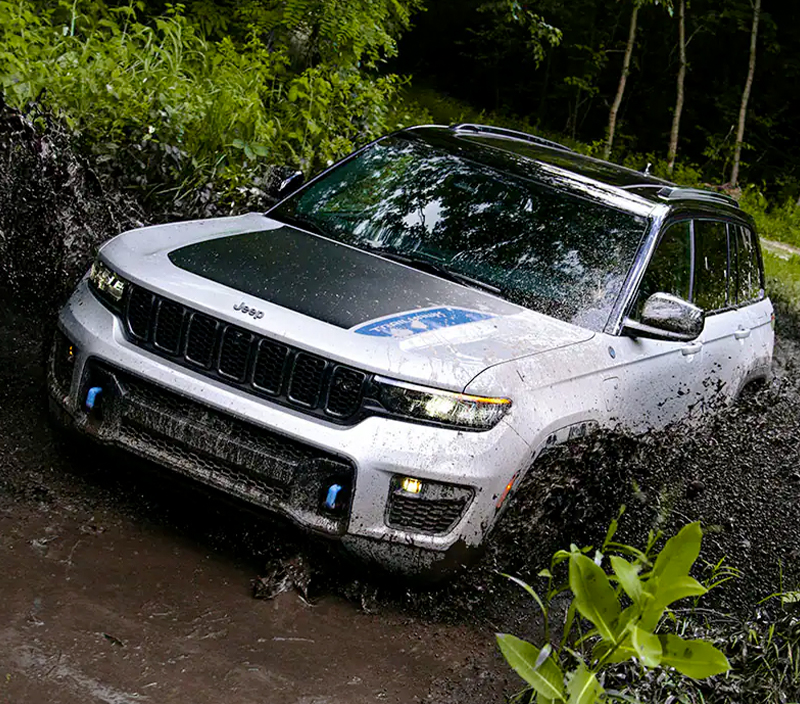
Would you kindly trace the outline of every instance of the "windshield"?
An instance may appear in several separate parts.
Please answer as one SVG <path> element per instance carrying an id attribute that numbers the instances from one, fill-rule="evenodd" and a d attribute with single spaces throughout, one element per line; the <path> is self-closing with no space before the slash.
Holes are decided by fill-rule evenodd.
<path id="1" fill-rule="evenodd" d="M 602 330 L 620 290 L 647 223 L 646 218 L 603 203 L 588 184 L 584 193 L 570 180 L 571 192 L 550 185 L 559 180 L 550 173 L 547 184 L 477 162 L 463 155 L 435 147 L 419 139 L 399 135 L 382 140 L 274 209 L 270 215 L 356 247 L 388 254 L 401 254 L 452 274 L 479 282 L 508 300 L 537 311 L 596 330 Z"/>

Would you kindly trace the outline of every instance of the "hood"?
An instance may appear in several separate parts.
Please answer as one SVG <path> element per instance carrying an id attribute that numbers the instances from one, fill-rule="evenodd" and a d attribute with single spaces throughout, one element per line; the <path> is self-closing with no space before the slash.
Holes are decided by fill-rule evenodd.
<path id="1" fill-rule="evenodd" d="M 525 309 L 491 294 L 455 283 L 384 258 L 277 222 L 261 215 L 252 215 L 158 226 L 128 232 L 111 241 L 101 251 L 101 258 L 129 280 L 223 320 L 359 368 L 404 380 L 461 391 L 475 375 L 496 364 L 589 340 L 593 332 Z"/>

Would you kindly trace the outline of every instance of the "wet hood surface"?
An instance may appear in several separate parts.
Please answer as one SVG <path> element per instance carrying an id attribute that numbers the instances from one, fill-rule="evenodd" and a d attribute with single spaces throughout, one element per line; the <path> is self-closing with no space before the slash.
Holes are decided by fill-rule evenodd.
<path id="1" fill-rule="evenodd" d="M 484 316 L 514 314 L 519 308 L 482 292 L 461 286 L 355 248 L 287 226 L 198 242 L 172 251 L 168 258 L 178 267 L 249 295 L 343 328 L 351 328 L 372 320 L 411 311 L 445 306 L 473 311 Z"/>
<path id="2" fill-rule="evenodd" d="M 125 233 L 102 248 L 101 257 L 127 279 L 203 312 L 259 333 L 364 369 L 422 383 L 430 383 L 461 391 L 476 375 L 490 366 L 589 340 L 595 333 L 515 305 L 493 295 L 276 222 L 262 215 L 250 215 L 151 227 Z"/>

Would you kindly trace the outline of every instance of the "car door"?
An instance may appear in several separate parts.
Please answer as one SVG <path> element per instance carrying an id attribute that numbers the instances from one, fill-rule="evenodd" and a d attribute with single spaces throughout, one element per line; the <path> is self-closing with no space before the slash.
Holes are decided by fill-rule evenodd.
<path id="1" fill-rule="evenodd" d="M 753 322 L 746 307 L 741 308 L 737 305 L 739 276 L 737 240 L 741 230 L 738 225 L 720 220 L 703 218 L 693 222 L 695 249 L 695 281 L 693 302 L 706 311 L 706 324 L 700 340 L 704 346 L 703 369 L 704 406 L 714 407 L 731 399 L 738 391 L 754 356 L 752 331 Z"/>
<path id="2" fill-rule="evenodd" d="M 742 376 L 738 390 L 752 379 L 768 375 L 774 340 L 774 333 L 772 323 L 773 304 L 765 296 L 763 270 L 757 238 L 752 229 L 743 225 L 730 225 L 729 230 L 732 258 L 735 253 L 735 276 L 731 276 L 731 284 L 736 283 L 736 305 L 742 312 L 743 319 L 741 325 L 749 331 L 748 336 L 740 333 L 739 338 L 742 349 Z"/>
<path id="3" fill-rule="evenodd" d="M 642 431 L 663 426 L 691 415 L 703 397 L 703 344 L 698 340 L 687 342 L 651 339 L 643 337 L 620 336 L 615 354 L 621 366 L 614 368 L 614 377 L 604 380 L 607 395 L 613 390 L 614 396 L 608 406 L 614 405 L 618 422 L 635 431 Z M 692 293 L 692 236 L 690 219 L 669 224 L 661 234 L 659 242 L 644 274 L 627 317 L 638 322 L 646 298 L 657 292 L 669 293 L 690 301 Z"/>

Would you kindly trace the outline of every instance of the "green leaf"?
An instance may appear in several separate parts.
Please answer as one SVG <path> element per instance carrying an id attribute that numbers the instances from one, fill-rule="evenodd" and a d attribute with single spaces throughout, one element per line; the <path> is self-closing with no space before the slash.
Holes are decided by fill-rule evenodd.
<path id="1" fill-rule="evenodd" d="M 685 640 L 675 635 L 660 635 L 659 639 L 662 647 L 662 665 L 672 666 L 682 674 L 695 679 L 700 679 L 727 672 L 730 668 L 729 662 L 723 653 L 710 643 L 700 640 Z"/>
<path id="2" fill-rule="evenodd" d="M 629 636 L 615 648 L 612 642 L 599 641 L 593 650 L 593 657 L 605 664 L 612 664 L 621 663 L 631 659 L 637 657 L 637 653 L 632 647 Z"/>
<path id="3" fill-rule="evenodd" d="M 641 602 L 643 589 L 636 567 L 622 558 L 613 555 L 610 559 L 612 568 L 618 579 L 624 591 L 633 602 L 637 604 Z"/>
<path id="4" fill-rule="evenodd" d="M 541 599 L 532 587 L 522 580 L 509 574 L 501 573 L 501 575 L 512 581 L 525 590 L 536 602 L 539 606 L 545 619 L 547 619 L 547 610 Z"/>
<path id="5" fill-rule="evenodd" d="M 569 679 L 567 686 L 567 692 L 569 695 L 568 704 L 595 704 L 602 701 L 601 697 L 605 693 L 594 672 L 590 672 L 583 663 L 581 663 Z"/>
<path id="6" fill-rule="evenodd" d="M 656 559 L 652 575 L 658 577 L 665 583 L 670 583 L 682 577 L 688 576 L 690 570 L 699 555 L 701 545 L 702 533 L 699 522 L 694 522 L 683 527 L 677 535 L 668 540 Z"/>
<path id="7" fill-rule="evenodd" d="M 570 586 L 575 596 L 576 607 L 583 616 L 594 624 L 602 638 L 613 641 L 613 623 L 620 613 L 620 606 L 615 593 L 604 571 L 590 559 L 584 555 L 573 553 L 570 558 L 569 573 L 569 580 Z"/>
<path id="8" fill-rule="evenodd" d="M 509 664 L 539 695 L 555 701 L 561 702 L 565 701 L 563 674 L 560 668 L 553 658 L 549 656 L 537 669 L 535 665 L 540 653 L 539 649 L 529 643 L 509 634 L 496 634 L 497 641 L 503 655 Z"/>
<path id="9" fill-rule="evenodd" d="M 615 640 L 619 642 L 619 638 L 628 630 L 628 625 L 640 616 L 640 607 L 635 604 L 632 604 L 622 611 L 616 622 L 615 633 Z"/>
<path id="10" fill-rule="evenodd" d="M 631 643 L 640 662 L 645 666 L 649 668 L 656 668 L 661 664 L 662 656 L 662 647 L 658 636 L 637 626 L 631 627 Z"/>
<path id="11" fill-rule="evenodd" d="M 615 534 L 618 529 L 618 522 L 626 510 L 626 506 L 623 504 L 620 508 L 617 517 L 611 521 L 603 543 L 602 549 L 604 552 L 612 541 Z"/>
<path id="12" fill-rule="evenodd" d="M 684 576 L 666 584 L 662 578 L 654 594 L 655 601 L 664 606 L 668 606 L 674 602 L 687 597 L 705 595 L 708 590 L 695 579 L 689 576 Z"/>

